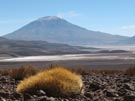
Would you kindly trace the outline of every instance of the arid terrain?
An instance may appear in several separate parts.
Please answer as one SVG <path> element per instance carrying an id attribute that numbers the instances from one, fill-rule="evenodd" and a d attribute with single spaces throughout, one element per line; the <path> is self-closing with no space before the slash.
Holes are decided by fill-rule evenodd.
<path id="1" fill-rule="evenodd" d="M 39 67 L 46 67 L 52 64 L 54 65 L 58 65 L 66 67 L 79 67 L 96 68 L 111 68 L 115 69 L 119 68 L 123 68 L 131 66 L 135 66 L 135 54 L 131 52 L 127 53 L 105 53 L 87 54 L 79 54 L 63 55 L 59 55 L 41 56 L 31 56 L 23 57 L 11 58 L 1 59 L 0 62 L 0 67 L 18 67 L 22 65 L 30 64 Z"/>
<path id="2" fill-rule="evenodd" d="M 99 53 L 83 54 L 79 54 L 57 55 L 36 56 L 18 57 L 2 57 L 0 60 L 0 66 L 1 70 L 0 75 L 0 88 L 1 86 L 0 95 L 0 101 L 135 101 L 135 72 L 134 68 L 135 64 L 135 57 L 134 50 L 129 49 L 121 52 L 117 51 L 113 51 L 105 50 L 105 49 Z M 36 92 L 34 93 L 23 93 L 25 94 L 17 93 L 16 90 L 17 85 L 22 79 L 23 81 L 25 74 L 30 74 L 31 76 L 31 71 L 35 73 L 38 72 L 38 69 L 45 69 L 49 67 L 56 67 L 59 66 L 66 67 L 81 75 L 84 85 L 84 94 L 77 95 L 73 97 L 60 97 L 48 96 L 44 90 L 40 89 L 36 90 Z M 24 75 L 23 72 L 23 68 L 22 70 L 20 69 L 24 67 L 22 66 L 30 68 L 36 67 L 37 69 L 31 70 L 33 69 L 24 70 Z M 133 67 L 133 70 L 126 71 L 128 67 Z"/>
<path id="3" fill-rule="evenodd" d="M 135 12 L 135 0 L 65 0 L 1 0 L 0 3 L 0 101 L 135 101 Z"/>
<path id="4" fill-rule="evenodd" d="M 84 86 L 84 93 L 80 95 L 77 95 L 73 97 L 58 97 L 48 96 L 44 90 L 40 89 L 36 90 L 36 92 L 32 94 L 33 93 L 23 93 L 25 94 L 16 93 L 16 87 L 20 80 L 18 80 L 19 75 L 23 75 L 21 74 L 17 74 L 17 71 L 11 73 L 15 73 L 10 75 L 4 74 L 5 73 L 0 74 L 0 97 L 0 101 L 135 101 L 135 75 L 130 72 L 134 70 L 126 71 L 127 72 L 109 70 L 97 71 L 89 72 L 91 71 L 83 69 L 79 68 L 81 69 L 75 69 L 75 72 L 81 74 L 83 80 Z"/>

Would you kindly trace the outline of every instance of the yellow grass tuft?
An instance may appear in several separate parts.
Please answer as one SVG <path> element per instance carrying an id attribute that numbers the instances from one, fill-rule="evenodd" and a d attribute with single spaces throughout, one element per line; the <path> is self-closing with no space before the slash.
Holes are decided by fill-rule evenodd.
<path id="1" fill-rule="evenodd" d="M 75 94 L 80 94 L 82 90 L 83 83 L 82 82 L 81 76 L 74 73 L 66 69 L 58 67 L 59 68 L 54 68 L 46 70 L 43 71 L 34 76 L 32 76 L 23 80 L 24 81 L 21 81 L 19 85 L 18 85 L 16 90 L 18 93 L 33 92 L 38 89 L 42 89 L 48 94 L 46 95 L 53 96 L 64 96 L 62 97 L 77 95 Z"/>

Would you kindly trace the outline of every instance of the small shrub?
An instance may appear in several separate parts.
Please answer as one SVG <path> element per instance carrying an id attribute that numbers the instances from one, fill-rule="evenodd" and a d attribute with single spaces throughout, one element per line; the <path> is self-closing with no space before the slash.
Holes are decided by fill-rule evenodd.
<path id="1" fill-rule="evenodd" d="M 52 96 L 59 97 L 57 96 L 65 97 L 74 95 L 79 94 L 81 93 L 83 84 L 82 81 L 81 76 L 74 73 L 66 69 L 62 68 L 58 67 L 60 68 L 54 68 L 46 70 L 45 70 L 34 76 L 32 76 L 28 78 L 27 78 L 20 82 L 20 83 L 17 87 L 16 91 L 19 93 L 23 93 L 27 92 L 31 93 L 36 91 L 36 90 L 40 89 L 44 90 L 47 94 L 48 96 Z"/>
<path id="2" fill-rule="evenodd" d="M 135 73 L 135 67 L 130 67 L 125 70 L 125 74 L 134 75 Z"/>
<path id="3" fill-rule="evenodd" d="M 9 75 L 9 73 L 10 69 L 5 68 L 3 69 L 4 68 L 0 69 L 0 74 L 3 75 Z"/>
<path id="4" fill-rule="evenodd" d="M 100 73 L 109 74 L 113 74 L 122 73 L 122 70 L 116 69 L 117 70 L 113 69 L 100 69 L 98 70 L 99 69 L 95 70 L 96 73 Z"/>
<path id="5" fill-rule="evenodd" d="M 21 80 L 29 76 L 36 74 L 39 70 L 39 69 L 29 65 L 25 66 L 23 66 L 19 68 L 15 68 L 11 69 L 9 75 L 13 78 L 17 80 Z"/>
<path id="6" fill-rule="evenodd" d="M 92 70 L 88 68 L 78 67 L 80 68 L 72 68 L 71 70 L 77 73 L 77 74 L 86 75 L 92 74 Z"/>

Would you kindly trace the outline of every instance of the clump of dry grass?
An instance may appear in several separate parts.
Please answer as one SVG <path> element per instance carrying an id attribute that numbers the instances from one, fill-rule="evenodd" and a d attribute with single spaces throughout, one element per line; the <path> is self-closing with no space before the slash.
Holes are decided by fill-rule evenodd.
<path id="1" fill-rule="evenodd" d="M 124 71 L 117 69 L 96 69 L 98 70 L 94 70 L 93 72 L 98 73 L 111 74 L 123 73 L 122 72 Z"/>
<path id="2" fill-rule="evenodd" d="M 72 71 L 77 73 L 78 74 L 84 75 L 88 75 L 92 74 L 92 70 L 88 68 L 80 67 L 76 68 L 71 68 Z"/>
<path id="3" fill-rule="evenodd" d="M 27 78 L 20 82 L 20 83 L 17 87 L 16 91 L 19 93 L 23 93 L 28 92 L 30 93 L 36 91 L 37 89 L 41 89 L 45 91 L 46 92 L 48 96 L 56 96 L 56 97 L 60 96 L 64 97 L 71 96 L 78 94 L 80 94 L 82 90 L 83 83 L 80 75 L 78 75 L 66 69 L 59 67 L 58 68 L 54 68 L 46 70 L 43 71 L 34 76 L 32 76 L 28 78 Z"/>
<path id="4" fill-rule="evenodd" d="M 10 69 L 8 68 L 1 68 L 0 70 L 0 74 L 5 75 L 9 75 Z"/>
<path id="5" fill-rule="evenodd" d="M 17 80 L 21 80 L 29 76 L 34 75 L 39 71 L 39 69 L 30 65 L 25 65 L 27 66 L 23 66 L 19 68 L 13 68 L 9 71 L 9 75 L 13 78 Z"/>
<path id="6" fill-rule="evenodd" d="M 125 74 L 134 75 L 135 73 L 135 67 L 130 67 L 125 70 Z"/>
<path id="7" fill-rule="evenodd" d="M 84 75 L 90 75 L 94 73 L 98 73 L 111 74 L 123 73 L 123 70 L 119 69 L 95 69 L 87 68 L 83 67 L 85 68 L 82 67 L 80 68 L 72 68 L 71 70 L 79 74 Z"/>

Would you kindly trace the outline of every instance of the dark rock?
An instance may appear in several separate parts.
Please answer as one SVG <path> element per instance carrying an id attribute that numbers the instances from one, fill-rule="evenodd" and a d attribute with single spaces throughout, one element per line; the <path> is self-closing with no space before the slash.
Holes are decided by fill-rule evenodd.
<path id="1" fill-rule="evenodd" d="M 29 94 L 30 93 L 20 94 L 16 93 L 16 91 L 15 91 L 17 84 L 21 81 L 17 80 L 19 81 L 13 79 L 12 80 L 10 76 L 0 76 L 0 101 L 135 101 L 135 85 L 134 87 L 135 81 L 135 76 L 133 76 L 125 75 L 121 73 L 120 75 L 116 74 L 110 75 L 112 74 L 103 74 L 101 73 L 100 74 L 96 73 L 91 75 L 82 75 L 84 84 L 85 91 L 84 94 L 77 95 L 73 97 L 64 98 L 60 97 L 55 98 L 53 97 L 48 97 L 45 91 L 41 89 L 38 90 L 33 93 Z M 5 81 L 9 81 L 7 82 L 5 84 Z"/>
<path id="2" fill-rule="evenodd" d="M 24 100 L 31 99 L 32 97 L 30 94 L 26 93 L 22 96 L 24 96 Z"/>
<path id="3" fill-rule="evenodd" d="M 92 98 L 92 93 L 90 92 L 86 92 L 84 95 L 89 98 Z"/>
<path id="4" fill-rule="evenodd" d="M 4 76 L 0 78 L 1 83 L 2 82 L 6 80 L 7 78 Z"/>
<path id="5" fill-rule="evenodd" d="M 41 90 L 38 90 L 37 93 L 38 96 L 45 96 L 46 95 L 45 91 Z"/>
<path id="6" fill-rule="evenodd" d="M 8 93 L 4 91 L 0 91 L 0 96 L 5 98 L 9 97 L 9 94 Z"/>
<path id="7" fill-rule="evenodd" d="M 123 96 L 126 95 L 127 91 L 126 89 L 120 88 L 118 91 L 119 96 Z"/>
<path id="8" fill-rule="evenodd" d="M 130 82 L 131 79 L 127 78 L 123 80 L 123 83 L 127 83 Z"/>
<path id="9" fill-rule="evenodd" d="M 135 101 L 135 95 L 127 95 L 125 96 L 124 97 L 124 101 Z"/>
<path id="10" fill-rule="evenodd" d="M 37 95 L 33 95 L 34 98 L 37 98 Z"/>
<path id="11" fill-rule="evenodd" d="M 114 96 L 112 100 L 115 101 L 122 101 L 122 98 L 115 97 Z"/>
<path id="12" fill-rule="evenodd" d="M 86 101 L 92 101 L 91 98 L 86 98 Z"/>
<path id="13" fill-rule="evenodd" d="M 16 99 L 22 97 L 21 94 L 14 92 L 13 95 Z"/>
<path id="14" fill-rule="evenodd" d="M 55 98 L 51 97 L 47 97 L 46 101 L 56 101 Z"/>
<path id="15" fill-rule="evenodd" d="M 56 101 L 56 99 L 52 97 L 42 96 L 43 97 L 39 97 L 39 101 Z"/>
<path id="16" fill-rule="evenodd" d="M 115 90 L 114 89 L 110 89 L 105 91 L 107 97 L 118 97 L 119 96 Z"/>
<path id="17" fill-rule="evenodd" d="M 15 84 L 15 80 L 13 78 L 11 82 L 9 83 L 14 84 Z"/>
<path id="18" fill-rule="evenodd" d="M 63 101 L 70 101 L 68 99 L 64 99 Z"/>
<path id="19" fill-rule="evenodd" d="M 101 85 L 99 83 L 95 82 L 94 82 L 90 84 L 89 89 L 92 89 L 90 90 L 95 91 L 101 89 Z"/>
<path id="20" fill-rule="evenodd" d="M 42 97 L 38 97 L 38 101 L 46 101 L 46 97 L 48 96 L 40 96 Z"/>
<path id="21" fill-rule="evenodd" d="M 0 97 L 0 101 L 5 101 L 7 100 L 2 97 Z"/>
<path id="22" fill-rule="evenodd" d="M 7 78 L 5 77 L 7 76 L 2 76 L 4 77 L 0 78 L 0 81 L 3 83 L 9 83 L 11 81 Z"/>
<path id="23" fill-rule="evenodd" d="M 131 90 L 135 90 L 135 87 L 132 85 L 128 83 L 127 82 L 124 86 L 126 89 Z"/>

